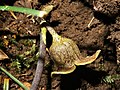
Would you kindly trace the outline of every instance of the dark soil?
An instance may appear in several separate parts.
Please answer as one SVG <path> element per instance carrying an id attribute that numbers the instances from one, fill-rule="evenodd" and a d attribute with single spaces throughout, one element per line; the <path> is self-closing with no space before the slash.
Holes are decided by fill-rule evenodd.
<path id="1" fill-rule="evenodd" d="M 45 63 L 44 69 L 39 87 L 39 90 L 96 90 L 119 90 L 120 86 L 120 57 L 120 0 L 97 0 L 93 2 L 93 0 L 32 0 L 34 1 L 26 0 L 11 0 L 13 1 L 2 0 L 1 5 L 11 5 L 31 8 L 40 9 L 44 6 L 53 4 L 55 6 L 51 13 L 46 19 L 59 35 L 69 38 L 76 42 L 81 52 L 84 56 L 88 55 L 92 55 L 96 50 L 101 49 L 102 51 L 97 60 L 91 64 L 83 66 L 79 66 L 73 73 L 65 75 L 57 75 L 51 79 L 50 74 L 52 70 L 50 59 L 48 55 L 48 57 Z M 31 84 L 35 73 L 36 65 L 37 60 L 33 58 L 36 54 L 39 47 L 38 40 L 39 42 L 40 25 L 32 20 L 31 16 L 27 17 L 27 15 L 19 13 L 14 13 L 17 18 L 16 20 L 9 12 L 5 11 L 0 11 L 0 48 L 9 56 L 9 60 L 4 60 L 0 62 L 0 65 L 8 71 L 18 79 L 23 82 L 27 82 Z M 36 51 L 22 58 L 19 56 L 27 51 L 30 51 L 35 41 L 35 47 Z M 10 78 L 10 90 L 16 90 L 20 87 L 16 84 Z M 2 90 L 3 83 L 3 79 L 7 77 L 3 72 L 0 72 L 0 90 Z M 89 28 L 88 27 L 89 23 L 94 16 L 95 18 L 91 24 Z M 110 77 L 108 81 L 108 77 Z"/>

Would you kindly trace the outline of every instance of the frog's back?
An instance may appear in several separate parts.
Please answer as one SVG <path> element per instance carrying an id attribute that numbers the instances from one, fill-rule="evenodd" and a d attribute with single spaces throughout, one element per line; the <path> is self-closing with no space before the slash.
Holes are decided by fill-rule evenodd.
<path id="1" fill-rule="evenodd" d="M 70 67 L 74 65 L 74 61 L 77 59 L 79 59 L 80 53 L 78 48 L 76 44 L 74 44 L 72 40 L 65 38 L 61 38 L 65 40 L 59 40 L 62 42 L 57 42 L 52 44 L 49 50 L 50 52 L 50 54 L 55 63 L 60 66 L 61 64 L 61 66 Z"/>

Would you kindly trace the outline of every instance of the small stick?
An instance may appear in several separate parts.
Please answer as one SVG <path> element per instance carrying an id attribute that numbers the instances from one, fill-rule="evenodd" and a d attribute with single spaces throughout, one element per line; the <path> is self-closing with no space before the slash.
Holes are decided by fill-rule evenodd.
<path id="1" fill-rule="evenodd" d="M 43 28 L 41 28 L 41 33 L 40 33 L 40 47 L 39 47 L 39 50 L 40 50 L 40 56 L 37 63 L 36 73 L 35 73 L 35 76 L 33 80 L 32 85 L 30 90 L 37 90 L 39 83 L 41 79 L 41 76 L 43 71 L 43 67 L 44 67 L 44 59 L 45 59 L 45 55 L 46 55 L 46 45 L 45 44 L 47 43 L 42 40 L 45 39 L 46 37 L 44 37 L 44 34 L 46 34 L 46 28 L 43 27 Z M 46 36 L 46 35 L 45 36 Z"/>
<path id="2" fill-rule="evenodd" d="M 90 28 L 91 24 L 95 17 L 93 16 L 89 23 L 87 27 Z"/>
<path id="3" fill-rule="evenodd" d="M 10 12 L 11 14 L 14 18 L 15 19 L 17 20 L 17 18 L 13 12 L 11 10 Z"/>

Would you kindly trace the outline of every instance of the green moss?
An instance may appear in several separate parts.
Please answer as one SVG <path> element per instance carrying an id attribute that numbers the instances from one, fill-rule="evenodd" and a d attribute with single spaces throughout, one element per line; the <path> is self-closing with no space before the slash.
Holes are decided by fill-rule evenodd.
<path id="1" fill-rule="evenodd" d="M 115 80 L 120 80 L 120 75 L 116 74 L 112 75 L 110 75 L 103 78 L 103 80 L 106 84 L 107 83 L 111 84 L 115 82 Z"/>

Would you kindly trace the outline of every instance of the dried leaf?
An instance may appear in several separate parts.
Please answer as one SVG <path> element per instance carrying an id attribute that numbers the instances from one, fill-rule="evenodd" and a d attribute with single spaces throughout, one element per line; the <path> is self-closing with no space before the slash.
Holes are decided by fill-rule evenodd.
<path id="1" fill-rule="evenodd" d="M 5 46 L 8 46 L 9 42 L 7 39 L 3 39 L 5 40 L 3 41 Z"/>
<path id="2" fill-rule="evenodd" d="M 0 60 L 8 59 L 9 58 L 0 48 Z"/>
<path id="3" fill-rule="evenodd" d="M 31 84 L 27 82 L 23 82 L 23 83 L 28 89 L 29 90 L 30 90 Z M 21 87 L 17 89 L 19 90 L 24 90 L 21 88 Z"/>

